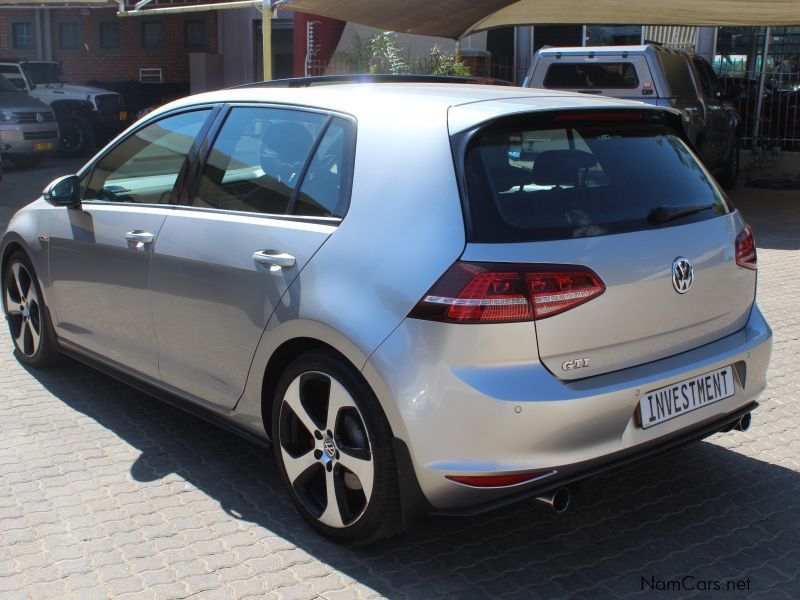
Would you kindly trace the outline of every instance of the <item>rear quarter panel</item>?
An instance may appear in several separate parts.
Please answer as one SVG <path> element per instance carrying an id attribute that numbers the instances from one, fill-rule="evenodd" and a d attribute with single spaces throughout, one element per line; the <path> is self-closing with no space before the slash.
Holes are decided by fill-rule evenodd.
<path id="1" fill-rule="evenodd" d="M 358 369 L 362 368 L 370 355 L 399 324 L 428 289 L 459 256 L 465 247 L 465 231 L 448 132 L 447 111 L 441 104 L 426 111 L 417 98 L 410 106 L 388 96 L 397 105 L 359 114 L 354 177 L 350 208 L 343 221 L 297 277 L 279 303 L 270 320 L 257 350 L 245 393 L 236 410 L 237 417 L 254 427 L 260 422 L 262 376 L 270 356 L 283 342 L 298 337 L 312 337 L 334 346 Z M 395 407 L 384 405 L 391 423 Z M 394 116 L 390 122 L 386 120 L 387 109 Z"/>

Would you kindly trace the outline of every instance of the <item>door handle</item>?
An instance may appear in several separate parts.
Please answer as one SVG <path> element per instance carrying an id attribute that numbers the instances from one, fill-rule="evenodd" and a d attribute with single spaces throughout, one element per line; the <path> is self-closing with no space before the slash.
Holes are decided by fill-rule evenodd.
<path id="1" fill-rule="evenodd" d="M 144 244 L 148 244 L 152 243 L 155 237 L 152 233 L 140 230 L 136 230 L 125 233 L 124 238 L 131 242 L 139 243 Z"/>
<path id="2" fill-rule="evenodd" d="M 289 268 L 293 267 L 296 263 L 296 258 L 290 254 L 273 250 L 262 250 L 253 253 L 252 258 L 255 262 L 264 266 L 272 267 Z"/>

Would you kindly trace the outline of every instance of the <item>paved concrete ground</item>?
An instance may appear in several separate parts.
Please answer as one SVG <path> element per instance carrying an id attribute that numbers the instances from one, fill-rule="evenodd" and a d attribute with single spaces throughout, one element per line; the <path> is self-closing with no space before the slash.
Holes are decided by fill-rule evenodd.
<path id="1" fill-rule="evenodd" d="M 757 192 L 742 187 L 734 196 L 755 230 L 760 252 L 760 303 L 776 333 L 770 384 L 749 432 L 724 434 L 585 486 L 570 512 L 559 517 L 530 502 L 474 519 L 432 519 L 412 533 L 360 550 L 347 550 L 320 539 L 294 514 L 266 452 L 72 361 L 48 372 L 29 372 L 13 359 L 6 329 L 0 333 L 0 598 L 170 598 L 319 597 L 329 599 L 385 595 L 392 598 L 554 597 L 640 597 L 688 575 L 696 590 L 660 593 L 660 597 L 753 597 L 769 599 L 800 597 L 800 272 L 800 192 Z M 58 171 L 69 172 L 75 165 L 57 163 L 46 169 L 25 173 L 9 171 L 0 186 L 0 217 L 4 218 Z M 715 593 L 708 580 L 746 585 L 745 591 Z"/>

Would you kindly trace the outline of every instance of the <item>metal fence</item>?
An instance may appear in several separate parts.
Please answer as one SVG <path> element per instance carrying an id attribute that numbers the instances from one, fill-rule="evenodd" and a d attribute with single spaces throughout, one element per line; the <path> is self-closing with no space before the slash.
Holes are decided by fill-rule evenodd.
<path id="1" fill-rule="evenodd" d="M 735 65 L 727 64 L 719 68 L 722 94 L 734 104 L 741 117 L 740 139 L 744 147 L 775 147 L 785 149 L 800 150 L 800 124 L 798 120 L 800 109 L 800 71 L 786 70 L 780 68 L 768 69 L 763 74 L 764 82 L 762 99 L 759 107 L 759 91 L 762 75 L 762 71 L 744 70 Z"/>

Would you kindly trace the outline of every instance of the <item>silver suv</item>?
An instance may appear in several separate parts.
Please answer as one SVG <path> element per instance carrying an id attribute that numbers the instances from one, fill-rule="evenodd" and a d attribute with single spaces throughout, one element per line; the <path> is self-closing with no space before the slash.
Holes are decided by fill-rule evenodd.
<path id="1" fill-rule="evenodd" d="M 97 142 L 105 143 L 121 131 L 127 119 L 123 98 L 118 93 L 94 87 L 67 83 L 61 64 L 52 61 L 0 60 L 0 73 L 14 85 L 50 107 L 57 117 L 60 131 L 59 152 L 66 157 L 83 157 L 95 151 Z"/>
<path id="2" fill-rule="evenodd" d="M 589 476 L 721 431 L 746 428 L 765 381 L 772 333 L 756 305 L 756 251 L 751 231 L 686 143 L 678 114 L 672 109 L 560 92 L 466 85 L 387 83 L 226 90 L 183 99 L 151 113 L 98 154 L 77 175 L 61 178 L 13 218 L 2 241 L 3 301 L 19 361 L 42 368 L 62 353 L 111 372 L 172 402 L 272 446 L 276 464 L 300 513 L 319 531 L 342 542 L 362 542 L 394 534 L 419 513 L 471 514 L 534 496 L 563 511 L 569 500 L 568 486 Z"/>
<path id="3" fill-rule="evenodd" d="M 48 153 L 55 150 L 58 140 L 58 126 L 54 115 L 48 106 L 19 90 L 0 74 L 0 158 L 9 160 L 18 167 L 26 168 L 38 165 Z"/>

